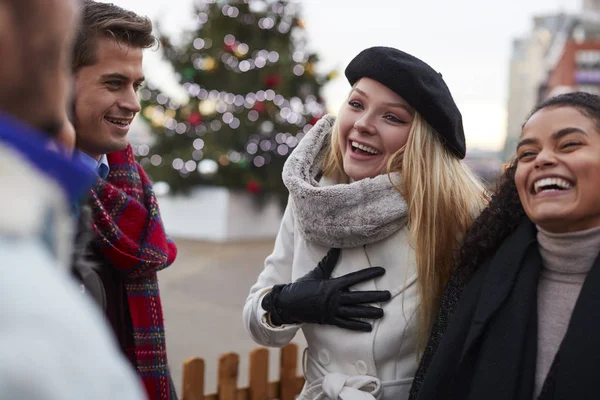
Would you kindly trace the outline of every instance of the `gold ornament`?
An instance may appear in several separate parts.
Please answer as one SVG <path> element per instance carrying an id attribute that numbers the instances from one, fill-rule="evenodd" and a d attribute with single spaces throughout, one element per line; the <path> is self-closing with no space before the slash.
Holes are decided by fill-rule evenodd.
<path id="1" fill-rule="evenodd" d="M 201 101 L 198 106 L 198 109 L 201 114 L 206 116 L 210 116 L 216 113 L 216 108 L 217 104 L 215 101 L 208 99 Z"/>
<path id="2" fill-rule="evenodd" d="M 315 72 L 314 71 L 314 66 L 311 62 L 307 63 L 305 67 L 305 71 L 312 76 L 314 76 Z"/>
<path id="3" fill-rule="evenodd" d="M 302 19 L 298 19 L 297 22 L 297 26 L 303 29 L 305 28 L 305 24 L 303 20 Z"/>
<path id="4" fill-rule="evenodd" d="M 203 62 L 203 69 L 207 71 L 211 71 L 215 69 L 216 67 L 216 62 L 214 58 L 209 56 L 210 57 L 205 58 Z"/>
<path id="5" fill-rule="evenodd" d="M 180 113 L 182 118 L 187 120 L 191 113 L 191 111 L 190 107 L 185 107 L 183 108 L 182 108 Z M 167 113 L 168 112 L 164 113 L 167 114 Z"/>
<path id="6" fill-rule="evenodd" d="M 144 109 L 144 116 L 151 121 L 151 124 L 155 127 L 163 127 L 163 125 L 167 118 L 163 112 L 158 108 L 153 106 L 149 106 Z"/>
<path id="7" fill-rule="evenodd" d="M 155 107 L 153 106 L 148 106 L 144 109 L 143 113 L 146 118 L 150 120 L 152 117 L 154 113 Z"/>
<path id="8" fill-rule="evenodd" d="M 158 113 L 154 113 L 154 114 L 152 117 L 152 125 L 155 127 L 164 127 L 165 118 L 163 114 Z"/>
<path id="9" fill-rule="evenodd" d="M 200 114 L 208 116 L 215 114 L 217 111 L 217 102 L 213 100 L 207 99 L 206 100 L 202 100 L 198 105 L 198 111 L 200 111 Z"/>
<path id="10" fill-rule="evenodd" d="M 176 114 L 176 111 L 172 109 L 167 109 L 165 112 L 165 116 L 169 118 L 175 118 Z"/>
<path id="11" fill-rule="evenodd" d="M 225 166 L 229 165 L 230 161 L 227 155 L 221 155 L 218 161 L 220 165 Z"/>

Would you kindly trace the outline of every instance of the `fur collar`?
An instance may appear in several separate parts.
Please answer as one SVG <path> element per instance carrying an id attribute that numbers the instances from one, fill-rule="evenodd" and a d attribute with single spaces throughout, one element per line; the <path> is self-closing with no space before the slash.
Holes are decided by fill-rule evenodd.
<path id="1" fill-rule="evenodd" d="M 401 195 L 394 187 L 390 179 L 397 185 L 401 184 L 398 173 L 391 176 L 383 174 L 373 178 L 364 179 L 348 184 L 336 184 L 329 186 L 321 186 L 317 179 L 321 172 L 322 163 L 328 147 L 335 118 L 331 116 L 325 116 L 309 131 L 286 161 L 283 170 L 283 180 L 290 193 L 290 205 L 293 209 L 296 222 L 303 237 L 309 242 L 328 247 L 350 248 L 382 240 L 404 227 L 407 221 L 407 204 Z"/>

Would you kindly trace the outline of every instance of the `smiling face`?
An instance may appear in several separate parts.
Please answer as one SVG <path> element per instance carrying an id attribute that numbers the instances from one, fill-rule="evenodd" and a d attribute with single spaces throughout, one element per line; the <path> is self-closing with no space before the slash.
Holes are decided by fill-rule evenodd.
<path id="1" fill-rule="evenodd" d="M 529 218 L 544 229 L 553 232 L 574 232 L 600 226 L 600 147 L 600 133 L 596 121 L 584 115 L 574 107 L 561 106 L 544 108 L 534 114 L 525 124 L 517 150 L 518 161 L 515 180 L 521 202 Z"/>
<path id="2" fill-rule="evenodd" d="M 391 157 L 406 144 L 415 111 L 402 97 L 378 82 L 369 78 L 362 78 L 355 85 L 346 103 L 342 108 L 339 115 L 339 144 L 342 155 L 344 172 L 354 181 L 366 178 L 371 178 L 386 172 L 387 164 Z"/>
<path id="3" fill-rule="evenodd" d="M 97 159 L 104 154 L 125 149 L 127 145 L 127 136 L 132 120 L 140 110 L 140 105 L 137 95 L 137 91 L 145 79 L 142 70 L 143 49 L 134 47 L 118 42 L 111 38 L 98 38 L 96 50 L 96 62 L 91 65 L 82 67 L 75 75 L 75 128 L 77 136 L 77 146 L 84 152 Z"/>

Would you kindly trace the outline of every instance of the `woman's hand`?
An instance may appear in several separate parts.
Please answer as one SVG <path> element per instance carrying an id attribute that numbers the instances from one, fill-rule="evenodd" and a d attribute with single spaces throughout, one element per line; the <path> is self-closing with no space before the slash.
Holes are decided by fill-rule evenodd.
<path id="1" fill-rule="evenodd" d="M 334 248 L 329 250 L 327 254 L 316 267 L 303 277 L 292 283 L 284 285 L 277 285 L 263 298 L 262 305 L 263 309 L 269 313 L 271 322 L 275 325 L 307 323 L 325 324 L 332 325 L 351 330 L 368 332 L 372 330 L 372 325 L 356 318 L 377 319 L 382 318 L 384 314 L 382 308 L 362 305 L 368 303 L 375 303 L 389 301 L 391 297 L 390 291 L 349 291 L 350 286 L 379 277 L 385 274 L 385 269 L 381 267 L 368 268 L 332 279 L 331 274 L 338 260 L 340 249 Z"/>

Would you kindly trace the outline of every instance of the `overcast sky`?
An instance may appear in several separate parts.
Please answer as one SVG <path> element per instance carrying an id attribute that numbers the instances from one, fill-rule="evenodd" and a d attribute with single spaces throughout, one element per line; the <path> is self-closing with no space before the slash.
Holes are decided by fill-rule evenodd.
<path id="1" fill-rule="evenodd" d="M 376 45 L 393 46 L 417 56 L 442 73 L 462 113 L 469 148 L 500 149 L 504 142 L 506 119 L 506 102 L 508 95 L 508 71 L 512 40 L 531 31 L 533 15 L 561 12 L 577 12 L 581 6 L 581 0 L 370 0 L 301 0 L 305 24 L 309 36 L 311 49 L 319 54 L 322 61 L 319 69 L 327 70 L 337 66 L 340 72 L 361 49 Z M 193 0 L 112 0 L 112 2 L 161 22 L 162 30 L 175 35 L 190 24 Z M 341 72 L 340 77 L 328 84 L 323 93 L 330 109 L 338 109 L 350 88 Z M 154 54 L 148 53 L 144 63 L 149 80 L 168 81 L 168 71 Z"/>

